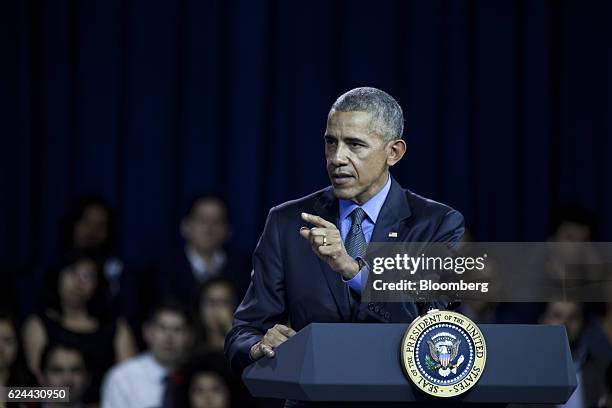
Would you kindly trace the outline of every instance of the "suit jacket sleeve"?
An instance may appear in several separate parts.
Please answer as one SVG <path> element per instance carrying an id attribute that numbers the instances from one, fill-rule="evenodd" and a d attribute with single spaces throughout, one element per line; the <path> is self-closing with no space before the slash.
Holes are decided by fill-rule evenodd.
<path id="1" fill-rule="evenodd" d="M 286 299 L 282 253 L 279 235 L 278 212 L 272 209 L 269 214 L 262 234 L 253 255 L 253 268 L 251 282 L 243 301 L 238 307 L 234 315 L 233 327 L 226 337 L 225 346 L 225 354 L 233 371 L 240 374 L 244 368 L 253 362 L 250 356 L 250 348 L 261 339 L 268 329 L 278 323 L 287 323 Z"/>
<path id="2" fill-rule="evenodd" d="M 464 219 L 461 213 L 453 209 L 450 209 L 441 220 L 437 230 L 431 240 L 433 242 L 447 242 L 453 244 L 457 244 L 465 232 L 464 223 Z"/>

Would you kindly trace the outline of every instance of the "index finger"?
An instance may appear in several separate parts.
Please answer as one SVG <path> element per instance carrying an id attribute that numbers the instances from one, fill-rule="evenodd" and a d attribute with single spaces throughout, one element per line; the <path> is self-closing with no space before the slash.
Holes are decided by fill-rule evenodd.
<path id="1" fill-rule="evenodd" d="M 301 213 L 301 217 L 303 220 L 320 227 L 327 228 L 336 228 L 336 226 L 332 223 L 318 216 L 307 213 Z"/>

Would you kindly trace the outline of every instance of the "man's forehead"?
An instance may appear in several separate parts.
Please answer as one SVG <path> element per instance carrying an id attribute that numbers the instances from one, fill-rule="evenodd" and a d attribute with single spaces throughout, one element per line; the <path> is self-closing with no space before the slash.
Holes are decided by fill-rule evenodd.
<path id="1" fill-rule="evenodd" d="M 372 113 L 364 111 L 337 111 L 333 110 L 328 116 L 327 124 L 338 124 L 369 124 L 372 118 Z"/>
<path id="2" fill-rule="evenodd" d="M 161 311 L 158 315 L 157 320 L 156 318 L 155 324 L 159 327 L 181 327 L 186 326 L 185 318 L 180 314 L 169 311 Z"/>
<path id="3" fill-rule="evenodd" d="M 356 111 L 343 112 L 341 111 L 335 111 L 329 115 L 326 128 L 326 134 L 335 134 L 340 132 L 355 131 L 361 134 L 366 133 L 370 134 L 374 133 L 371 127 L 372 114 L 368 112 Z"/>
<path id="4" fill-rule="evenodd" d="M 50 356 L 49 361 L 49 367 L 63 367 L 82 366 L 82 358 L 79 352 L 71 350 L 58 350 Z"/>

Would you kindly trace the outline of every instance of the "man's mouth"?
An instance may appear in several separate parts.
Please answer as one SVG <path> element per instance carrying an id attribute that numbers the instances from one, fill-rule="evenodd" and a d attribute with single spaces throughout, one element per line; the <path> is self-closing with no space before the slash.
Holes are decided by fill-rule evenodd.
<path id="1" fill-rule="evenodd" d="M 332 174 L 332 175 L 331 179 L 333 184 L 339 186 L 349 183 L 354 177 L 352 175 L 345 173 L 340 173 L 336 174 Z"/>

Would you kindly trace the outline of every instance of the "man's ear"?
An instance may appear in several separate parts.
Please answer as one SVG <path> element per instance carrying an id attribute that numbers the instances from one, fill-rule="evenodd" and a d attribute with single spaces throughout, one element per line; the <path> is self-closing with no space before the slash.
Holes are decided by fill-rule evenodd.
<path id="1" fill-rule="evenodd" d="M 390 141 L 387 148 L 388 149 L 387 156 L 387 165 L 392 166 L 401 160 L 405 153 L 407 149 L 405 141 L 401 139 Z"/>

